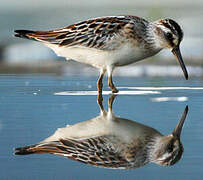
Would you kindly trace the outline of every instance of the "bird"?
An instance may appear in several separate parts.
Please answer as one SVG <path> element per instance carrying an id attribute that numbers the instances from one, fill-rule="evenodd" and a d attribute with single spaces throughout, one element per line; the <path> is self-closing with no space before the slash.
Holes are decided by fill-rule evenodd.
<path id="1" fill-rule="evenodd" d="M 155 55 L 163 49 L 169 49 L 174 54 L 180 65 L 184 73 L 186 79 L 188 79 L 188 74 L 180 50 L 179 46 L 183 38 L 183 31 L 178 23 L 171 19 L 163 19 L 152 22 L 150 22 L 141 17 L 130 15 L 120 15 L 118 16 L 109 16 L 93 18 L 70 25 L 66 27 L 53 30 L 45 31 L 23 30 L 15 30 L 14 36 L 42 42 L 44 44 L 53 50 L 58 55 L 64 57 L 68 60 L 71 59 L 83 63 L 88 64 L 99 69 L 100 73 L 97 83 L 98 93 L 102 93 L 103 84 L 102 81 L 105 74 L 107 71 L 108 79 L 108 85 L 111 89 L 113 94 L 118 92 L 118 90 L 113 83 L 112 76 L 113 72 L 116 67 L 127 65 Z"/>
<path id="2" fill-rule="evenodd" d="M 158 130 L 138 122 L 115 116 L 112 109 L 112 105 L 115 97 L 113 94 L 109 99 L 108 107 L 109 107 L 107 112 L 104 108 L 102 102 L 99 104 L 100 108 L 100 115 L 89 120 L 72 125 L 68 125 L 63 128 L 59 128 L 54 134 L 37 144 L 18 148 L 15 149 L 15 155 L 43 154 L 46 153 L 58 155 L 74 160 L 91 165 L 104 168 L 119 169 L 133 169 L 141 167 L 152 162 L 164 166 L 169 166 L 173 165 L 180 160 L 184 149 L 180 139 L 181 132 L 188 112 L 188 105 L 185 109 L 182 116 L 177 125 L 170 135 L 163 136 Z"/>

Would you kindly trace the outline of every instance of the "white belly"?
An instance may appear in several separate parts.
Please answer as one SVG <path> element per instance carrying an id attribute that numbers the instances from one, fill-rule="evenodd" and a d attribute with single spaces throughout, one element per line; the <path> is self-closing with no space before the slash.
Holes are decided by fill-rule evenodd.
<path id="1" fill-rule="evenodd" d="M 121 140 L 129 143 L 133 139 L 138 139 L 143 138 L 141 137 L 145 135 L 145 132 L 149 131 L 153 134 L 158 132 L 152 128 L 146 126 L 133 121 L 116 117 L 113 116 L 113 119 L 110 119 L 106 116 L 99 116 L 90 120 L 79 123 L 76 124 L 71 126 L 67 126 L 63 128 L 59 128 L 53 135 L 43 140 L 43 142 L 56 141 L 60 139 L 73 139 L 77 140 L 84 139 L 92 138 L 100 136 L 112 136 L 119 137 Z"/>
<path id="2" fill-rule="evenodd" d="M 56 45 L 49 44 L 45 44 L 49 47 L 54 50 L 57 55 L 65 57 L 67 60 L 72 59 L 79 62 L 92 65 L 93 66 L 99 68 L 105 68 L 108 66 L 121 66 L 133 63 L 155 54 L 161 50 L 151 52 L 145 51 L 141 49 L 138 47 L 133 47 L 132 44 L 126 44 L 122 46 L 118 49 L 116 50 L 106 51 L 90 48 L 80 46 L 68 47 L 60 47 Z"/>

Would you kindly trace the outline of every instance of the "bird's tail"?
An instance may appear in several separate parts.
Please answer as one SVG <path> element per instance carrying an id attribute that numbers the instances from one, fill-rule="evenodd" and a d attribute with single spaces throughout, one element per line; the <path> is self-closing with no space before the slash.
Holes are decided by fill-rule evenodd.
<path id="1" fill-rule="evenodd" d="M 24 30 L 16 30 L 13 32 L 15 32 L 14 36 L 16 37 L 28 39 L 33 40 L 39 41 L 52 43 L 54 44 L 58 44 L 65 36 L 63 32 L 61 33 L 62 32 L 48 31 L 40 31 Z"/>
<path id="2" fill-rule="evenodd" d="M 42 143 L 28 146 L 16 148 L 14 149 L 15 151 L 15 155 L 21 155 L 38 154 L 42 154 L 46 153 L 53 154 L 61 155 L 63 156 L 63 155 L 68 153 L 65 149 L 61 144 L 59 141 L 54 141 L 56 142 L 46 143 Z"/>
<path id="3" fill-rule="evenodd" d="M 27 39 L 36 40 L 33 36 L 33 34 L 37 34 L 36 33 L 35 31 L 25 30 L 16 30 L 13 32 L 15 32 L 14 36 L 16 37 L 23 38 Z"/>

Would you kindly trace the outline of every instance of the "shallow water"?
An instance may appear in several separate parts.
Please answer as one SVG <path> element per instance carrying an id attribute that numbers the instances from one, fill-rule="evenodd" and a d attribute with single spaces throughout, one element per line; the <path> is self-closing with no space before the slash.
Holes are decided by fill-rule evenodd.
<path id="1" fill-rule="evenodd" d="M 99 108 L 96 102 L 96 83 L 97 77 L 86 77 L 74 76 L 64 77 L 33 75 L 0 75 L 0 142 L 1 146 L 0 151 L 0 173 L 1 179 L 17 179 L 21 180 L 26 179 L 32 180 L 37 179 L 130 179 L 160 179 L 161 176 L 165 179 L 181 179 L 190 180 L 192 179 L 199 180 L 203 170 L 203 156 L 202 152 L 203 146 L 203 84 L 201 80 L 196 80 L 192 79 L 187 81 L 182 78 L 177 79 L 157 78 L 127 78 L 115 77 L 115 82 L 120 90 L 120 94 L 116 97 L 113 109 L 116 115 L 125 118 L 153 127 L 165 135 L 171 133 L 178 121 L 186 105 L 189 105 L 189 112 L 183 130 L 181 138 L 185 150 L 182 158 L 176 165 L 169 167 L 162 167 L 152 163 L 134 170 L 116 170 L 99 168 L 77 162 L 60 156 L 43 154 L 44 155 L 15 156 L 12 148 L 35 144 L 53 134 L 56 130 L 69 124 L 73 124 L 91 119 L 99 115 Z M 106 95 L 104 95 L 104 104 L 107 108 L 107 101 L 110 96 L 105 81 L 104 88 Z"/>

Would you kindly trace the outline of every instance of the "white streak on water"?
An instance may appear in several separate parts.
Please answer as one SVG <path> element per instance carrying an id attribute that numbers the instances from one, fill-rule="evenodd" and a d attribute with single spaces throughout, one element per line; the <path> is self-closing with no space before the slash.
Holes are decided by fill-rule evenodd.
<path id="1" fill-rule="evenodd" d="M 203 90 L 203 87 L 118 87 L 118 89 L 128 89 L 143 90 Z"/>
<path id="2" fill-rule="evenodd" d="M 176 101 L 183 102 L 188 100 L 188 97 L 160 97 L 156 98 L 151 98 L 150 100 L 153 102 L 161 102 L 172 101 Z"/>
<path id="3" fill-rule="evenodd" d="M 65 92 L 59 92 L 53 94 L 55 95 L 96 95 L 99 93 L 96 91 L 63 91 Z M 140 95 L 155 94 L 160 94 L 160 92 L 158 91 L 120 91 L 117 93 L 114 94 L 127 95 Z M 103 91 L 102 94 L 105 95 L 109 95 L 113 93 L 110 91 Z"/>

